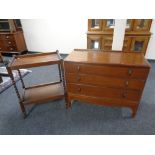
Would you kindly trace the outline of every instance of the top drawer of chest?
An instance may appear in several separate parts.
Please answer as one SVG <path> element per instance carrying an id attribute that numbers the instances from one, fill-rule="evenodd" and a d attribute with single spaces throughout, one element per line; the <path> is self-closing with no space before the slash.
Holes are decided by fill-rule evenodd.
<path id="1" fill-rule="evenodd" d="M 76 63 L 64 62 L 65 70 L 66 73 L 86 74 L 91 74 L 105 76 L 117 77 L 128 78 L 133 78 L 146 79 L 148 75 L 149 71 L 149 68 L 141 67 L 130 67 L 122 66 L 106 65 L 102 65 L 84 64 Z"/>

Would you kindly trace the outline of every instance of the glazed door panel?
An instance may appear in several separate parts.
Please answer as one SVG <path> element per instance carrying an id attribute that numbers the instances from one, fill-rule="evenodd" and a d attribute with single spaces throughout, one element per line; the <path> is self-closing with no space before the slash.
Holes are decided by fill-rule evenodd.
<path id="1" fill-rule="evenodd" d="M 131 51 L 136 52 L 144 52 L 145 54 L 146 51 L 149 39 L 149 37 L 134 37 L 132 38 L 131 47 Z"/>
<path id="2" fill-rule="evenodd" d="M 101 49 L 101 41 L 102 39 L 100 35 L 88 35 L 87 40 L 87 49 Z"/>
<path id="3" fill-rule="evenodd" d="M 88 19 L 88 30 L 91 31 L 101 31 L 102 29 L 102 20 L 100 19 Z"/>
<path id="4" fill-rule="evenodd" d="M 149 31 L 151 26 L 152 20 L 153 19 L 136 19 L 134 22 L 134 26 L 133 30 L 136 31 Z"/>

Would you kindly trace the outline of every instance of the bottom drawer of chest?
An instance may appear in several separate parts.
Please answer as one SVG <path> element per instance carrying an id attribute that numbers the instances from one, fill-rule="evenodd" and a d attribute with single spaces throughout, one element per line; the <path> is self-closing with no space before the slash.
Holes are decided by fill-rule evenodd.
<path id="1" fill-rule="evenodd" d="M 84 85 L 68 83 L 67 85 L 67 89 L 68 93 L 78 94 L 81 95 L 97 97 L 115 98 L 126 99 L 128 100 L 139 101 L 141 96 L 141 91 L 127 90 L 120 89 L 114 88 L 98 87 L 99 86 Z"/>

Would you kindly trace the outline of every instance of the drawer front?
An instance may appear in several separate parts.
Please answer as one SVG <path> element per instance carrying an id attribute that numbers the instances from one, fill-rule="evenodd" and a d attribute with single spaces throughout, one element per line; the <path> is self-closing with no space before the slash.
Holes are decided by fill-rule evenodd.
<path id="1" fill-rule="evenodd" d="M 7 46 L 7 50 L 9 51 L 13 51 L 17 50 L 16 46 Z"/>
<path id="2" fill-rule="evenodd" d="M 6 51 L 7 49 L 4 45 L 0 45 L 0 51 Z"/>
<path id="3" fill-rule="evenodd" d="M 8 39 L 9 40 L 4 40 L 5 47 L 6 46 L 15 46 L 16 44 L 14 40 Z"/>
<path id="4" fill-rule="evenodd" d="M 9 39 L 14 40 L 14 38 L 12 34 L 2 34 L 0 37 L 1 39 L 6 40 L 11 40 Z"/>
<path id="5" fill-rule="evenodd" d="M 79 74 L 71 73 L 67 73 L 66 75 L 66 79 L 67 83 L 74 83 L 81 84 L 92 85 L 108 87 L 119 88 L 127 88 L 131 89 L 142 90 L 145 84 L 145 81 L 143 80 L 137 80 L 131 79 L 129 80 L 121 78 L 116 78 L 103 76 L 99 76 L 86 74 Z"/>
<path id="6" fill-rule="evenodd" d="M 68 73 L 73 73 L 88 74 L 101 75 L 115 77 L 131 78 L 135 78 L 146 79 L 148 74 L 149 70 L 148 68 L 135 68 L 123 67 L 115 66 L 109 65 L 111 66 L 101 65 L 88 65 L 82 64 L 68 63 L 64 63 L 65 67 L 65 72 Z"/>
<path id="7" fill-rule="evenodd" d="M 101 87 L 86 85 L 72 84 L 68 83 L 70 84 L 67 84 L 67 89 L 69 94 L 70 93 L 82 95 L 96 97 L 101 97 L 114 98 L 129 99 L 127 100 L 139 101 L 141 96 L 141 92 L 139 91 L 130 91 L 132 90 L 124 91 L 123 89 L 111 88 Z"/>

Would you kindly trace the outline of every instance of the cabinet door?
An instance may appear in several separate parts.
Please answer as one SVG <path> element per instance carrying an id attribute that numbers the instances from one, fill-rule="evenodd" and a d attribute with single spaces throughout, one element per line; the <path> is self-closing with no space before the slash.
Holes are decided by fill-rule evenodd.
<path id="1" fill-rule="evenodd" d="M 124 51 L 130 51 L 131 41 L 131 37 L 124 37 L 123 50 Z"/>
<path id="2" fill-rule="evenodd" d="M 102 29 L 102 20 L 100 19 L 88 19 L 88 31 L 101 31 Z"/>
<path id="3" fill-rule="evenodd" d="M 126 24 L 126 29 L 124 30 L 128 31 L 132 31 L 133 29 L 134 24 L 134 20 L 132 19 L 127 19 Z"/>
<path id="4" fill-rule="evenodd" d="M 131 51 L 136 52 L 144 52 L 145 54 L 149 40 L 149 37 L 133 37 L 132 40 L 131 47 Z"/>
<path id="5" fill-rule="evenodd" d="M 103 19 L 102 24 L 103 25 L 102 28 L 103 31 L 113 31 L 115 26 L 115 20 L 113 19 Z"/>
<path id="6" fill-rule="evenodd" d="M 152 20 L 153 19 L 136 19 L 134 22 L 134 29 L 133 27 L 134 31 L 149 31 L 151 26 Z"/>
<path id="7" fill-rule="evenodd" d="M 113 36 L 111 35 L 104 35 L 102 39 L 102 49 L 105 50 L 112 50 L 112 48 Z"/>
<path id="8" fill-rule="evenodd" d="M 88 35 L 87 38 L 87 49 L 101 49 L 101 36 L 99 35 Z"/>

